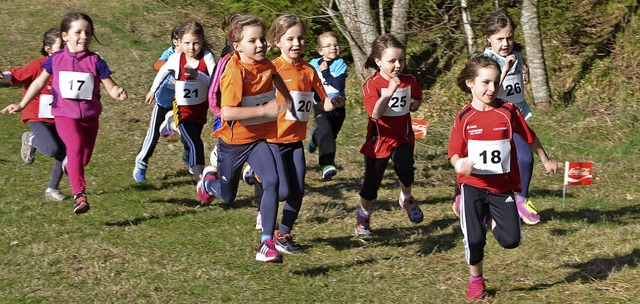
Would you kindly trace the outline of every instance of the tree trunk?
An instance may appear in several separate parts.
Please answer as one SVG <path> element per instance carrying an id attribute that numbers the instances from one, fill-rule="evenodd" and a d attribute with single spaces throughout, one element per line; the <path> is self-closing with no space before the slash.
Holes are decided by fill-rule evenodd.
<path id="1" fill-rule="evenodd" d="M 461 9 L 463 26 L 467 42 L 468 51 L 470 58 L 475 52 L 473 27 L 471 25 L 471 19 L 469 9 L 467 4 L 467 0 L 461 0 Z"/>
<path id="2" fill-rule="evenodd" d="M 392 34 L 400 41 L 406 46 L 407 41 L 406 36 L 407 13 L 409 9 L 409 0 L 395 0 L 393 4 L 392 11 L 392 18 L 390 32 Z"/>
<path id="3" fill-rule="evenodd" d="M 380 0 L 379 2 L 378 0 L 378 18 L 380 26 L 380 32 L 382 35 L 386 34 L 386 31 L 384 17 L 384 1 Z"/>
<path id="4" fill-rule="evenodd" d="M 548 82 L 544 57 L 541 35 L 539 27 L 537 5 L 538 7 L 538 0 L 523 0 L 522 5 L 522 13 L 521 20 L 524 36 L 527 61 L 529 68 L 529 76 L 533 97 L 533 104 L 544 108 L 550 106 L 552 102 L 550 90 Z"/>

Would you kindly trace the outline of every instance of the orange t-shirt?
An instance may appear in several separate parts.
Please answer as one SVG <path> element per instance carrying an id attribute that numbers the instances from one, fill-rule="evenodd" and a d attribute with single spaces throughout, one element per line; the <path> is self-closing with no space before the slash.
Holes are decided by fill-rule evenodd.
<path id="1" fill-rule="evenodd" d="M 251 64 L 242 62 L 237 51 L 231 58 L 226 66 L 220 81 L 221 98 L 220 103 L 221 108 L 228 107 L 250 107 L 264 104 L 275 97 L 275 89 L 273 83 L 273 75 L 276 73 L 274 65 L 267 59 Z M 245 144 L 253 142 L 257 140 L 272 138 L 276 136 L 277 126 L 275 118 L 260 118 L 232 121 L 226 120 L 222 116 L 222 127 L 211 134 L 218 137 L 228 144 Z"/>
<path id="2" fill-rule="evenodd" d="M 323 103 L 327 95 L 321 81 L 314 67 L 302 60 L 295 64 L 288 63 L 281 56 L 272 61 L 278 74 L 283 80 L 293 98 L 296 112 L 296 116 L 300 120 L 296 121 L 289 109 L 285 112 L 280 114 L 277 121 L 277 125 L 278 129 L 276 137 L 266 139 L 268 142 L 277 143 L 291 143 L 301 141 L 306 138 L 306 130 L 308 122 L 312 114 L 314 99 Z M 282 94 L 277 91 L 276 95 L 279 102 L 286 102 Z"/>

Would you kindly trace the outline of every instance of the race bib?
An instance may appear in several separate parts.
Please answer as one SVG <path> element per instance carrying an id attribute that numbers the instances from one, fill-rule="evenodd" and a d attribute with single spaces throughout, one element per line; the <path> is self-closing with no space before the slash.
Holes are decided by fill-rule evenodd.
<path id="1" fill-rule="evenodd" d="M 498 98 L 508 101 L 515 104 L 516 103 L 524 101 L 524 90 L 522 74 L 521 73 L 517 73 L 512 75 L 507 75 L 503 81 L 501 90 L 499 90 Z"/>
<path id="2" fill-rule="evenodd" d="M 296 113 L 296 117 L 292 114 L 290 109 L 288 109 L 285 117 L 287 120 L 291 120 L 295 121 L 297 116 L 297 121 L 309 121 L 310 113 L 313 107 L 313 100 L 314 94 L 313 92 L 309 92 L 291 91 L 290 93 L 293 99 Z"/>
<path id="3" fill-rule="evenodd" d="M 94 87 L 94 76 L 90 73 L 82 72 L 60 71 L 58 75 L 60 92 L 62 97 L 66 99 L 92 100 Z"/>
<path id="4" fill-rule="evenodd" d="M 54 118 L 54 117 L 51 113 L 52 104 L 53 100 L 53 95 L 49 94 L 41 94 L 39 98 L 39 104 L 38 117 L 41 118 Z"/>
<path id="5" fill-rule="evenodd" d="M 506 139 L 501 140 L 468 140 L 468 158 L 474 162 L 472 173 L 483 175 L 502 174 L 510 172 L 510 165 L 511 149 L 510 140 Z"/>
<path id="6" fill-rule="evenodd" d="M 196 105 L 201 103 L 207 100 L 207 89 L 206 85 L 198 81 L 175 81 L 175 95 L 176 101 L 179 106 L 183 106 Z"/>
<path id="7" fill-rule="evenodd" d="M 271 100 L 275 98 L 275 90 L 272 91 L 252 96 L 246 96 L 242 98 L 241 105 L 243 107 L 253 107 L 266 104 Z M 242 120 L 242 124 L 246 126 L 259 124 L 276 120 L 276 118 L 262 117 L 264 118 L 258 118 L 248 119 Z"/>
<path id="8" fill-rule="evenodd" d="M 405 88 L 398 88 L 394 93 L 389 101 L 388 106 L 383 116 L 401 116 L 409 113 L 411 99 L 410 95 L 411 87 L 407 87 Z M 384 88 L 381 90 L 382 96 L 388 90 Z"/>

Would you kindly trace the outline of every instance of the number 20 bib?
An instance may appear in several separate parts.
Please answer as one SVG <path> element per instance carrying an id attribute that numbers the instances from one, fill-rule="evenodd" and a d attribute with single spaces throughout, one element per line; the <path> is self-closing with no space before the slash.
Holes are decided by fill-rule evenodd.
<path id="1" fill-rule="evenodd" d="M 472 173 L 481 175 L 502 174 L 510 172 L 510 155 L 511 147 L 510 142 L 507 138 L 502 140 L 468 140 L 468 156 L 474 163 Z"/>
<path id="2" fill-rule="evenodd" d="M 383 115 L 384 116 L 401 116 L 409 113 L 409 111 L 411 100 L 410 96 L 411 88 L 410 86 L 405 88 L 397 88 L 396 90 L 390 99 L 388 105 L 388 107 Z M 384 95 L 387 90 L 386 88 L 381 89 L 381 94 Z"/>
<path id="3" fill-rule="evenodd" d="M 94 77 L 91 73 L 82 72 L 60 71 L 58 75 L 59 77 L 59 85 L 61 96 L 66 99 L 92 100 L 94 85 Z"/>
<path id="4" fill-rule="evenodd" d="M 313 107 L 313 101 L 314 93 L 312 92 L 291 91 L 290 93 L 293 99 L 295 107 L 296 115 L 299 121 L 304 122 L 309 121 L 310 113 Z M 288 120 L 296 120 L 288 108 L 285 118 Z"/>

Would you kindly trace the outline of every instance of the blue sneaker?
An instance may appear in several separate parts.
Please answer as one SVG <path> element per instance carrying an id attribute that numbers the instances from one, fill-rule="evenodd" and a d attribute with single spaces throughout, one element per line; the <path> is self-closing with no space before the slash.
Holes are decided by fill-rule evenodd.
<path id="1" fill-rule="evenodd" d="M 311 131 L 310 137 L 307 144 L 307 148 L 309 153 L 313 153 L 316 151 L 317 147 L 315 143 L 314 142 L 314 136 L 317 129 L 318 128 L 313 128 Z"/>
<path id="2" fill-rule="evenodd" d="M 409 219 L 412 223 L 417 224 L 422 222 L 424 217 L 423 213 L 412 195 L 410 195 L 405 199 L 399 198 L 399 205 L 404 209 L 407 214 Z"/>
<path id="3" fill-rule="evenodd" d="M 322 168 L 322 180 L 329 180 L 334 176 L 337 174 L 337 169 L 332 165 L 327 165 Z"/>
<path id="4" fill-rule="evenodd" d="M 147 166 L 136 162 L 136 164 L 133 170 L 133 177 L 136 182 L 140 183 L 145 181 L 146 179 L 146 174 Z"/>
<path id="5" fill-rule="evenodd" d="M 77 214 L 82 214 L 87 212 L 90 208 L 85 194 L 83 193 L 77 193 L 74 197 L 74 213 Z"/>

